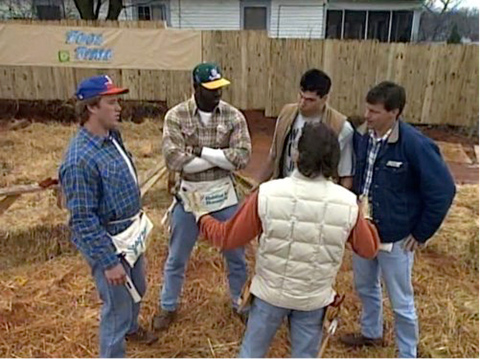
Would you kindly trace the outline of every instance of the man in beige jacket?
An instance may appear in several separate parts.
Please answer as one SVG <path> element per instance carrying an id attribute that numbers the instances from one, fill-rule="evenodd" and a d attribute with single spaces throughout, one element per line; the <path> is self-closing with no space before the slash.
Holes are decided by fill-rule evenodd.
<path id="1" fill-rule="evenodd" d="M 331 79 L 326 73 L 317 69 L 310 69 L 301 77 L 298 103 L 288 104 L 284 106 L 277 120 L 275 131 L 267 163 L 260 177 L 260 184 L 270 179 L 289 177 L 294 172 L 294 163 L 293 156 L 296 151 L 299 139 L 305 124 L 313 122 L 322 122 L 332 129 L 338 138 L 341 153 L 338 168 L 338 174 L 341 185 L 349 189 L 352 187 L 353 169 L 353 128 L 344 115 L 329 106 L 328 101 L 331 84 Z"/>

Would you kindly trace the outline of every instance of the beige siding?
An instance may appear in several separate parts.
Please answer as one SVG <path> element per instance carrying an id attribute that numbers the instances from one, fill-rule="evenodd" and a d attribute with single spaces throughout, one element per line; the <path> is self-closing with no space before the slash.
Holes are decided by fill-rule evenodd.
<path id="1" fill-rule="evenodd" d="M 270 37 L 302 38 L 324 38 L 324 33 L 323 29 L 324 23 L 324 6 L 322 1 L 308 0 L 272 0 L 271 10 Z"/>
<path id="2" fill-rule="evenodd" d="M 170 12 L 171 26 L 180 28 L 204 30 L 240 30 L 240 0 L 173 0 L 170 3 Z"/>

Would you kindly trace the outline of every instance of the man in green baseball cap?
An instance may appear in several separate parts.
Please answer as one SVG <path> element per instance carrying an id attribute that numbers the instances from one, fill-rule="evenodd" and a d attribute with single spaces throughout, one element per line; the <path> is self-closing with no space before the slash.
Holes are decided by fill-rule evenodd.
<path id="1" fill-rule="evenodd" d="M 221 88 L 230 84 L 230 81 L 224 78 L 218 65 L 214 63 L 205 62 L 198 65 L 194 68 L 193 73 L 194 84 L 199 84 L 205 88 L 209 90 L 213 90 Z"/>
<path id="2" fill-rule="evenodd" d="M 202 114 L 205 113 L 211 113 L 219 105 L 222 94 L 222 88 L 230 84 L 231 83 L 227 79 L 223 78 L 222 73 L 218 65 L 214 63 L 206 62 L 200 64 L 195 67 L 192 74 L 193 78 L 194 97 L 202 116 L 202 120 L 207 117 Z"/>
<path id="3" fill-rule="evenodd" d="M 162 150 L 167 167 L 171 173 L 177 174 L 179 178 L 173 187 L 174 199 L 169 213 L 170 223 L 170 236 L 167 259 L 165 263 L 162 289 L 160 295 L 159 311 L 153 319 L 153 327 L 158 330 L 166 330 L 176 316 L 185 274 L 185 269 L 199 232 L 194 212 L 210 213 L 213 217 L 223 221 L 228 219 L 236 212 L 238 201 L 232 179 L 232 172 L 246 167 L 251 155 L 251 142 L 246 120 L 241 112 L 221 99 L 223 87 L 231 83 L 224 78 L 218 65 L 213 63 L 201 63 L 194 68 L 192 73 L 194 94 L 190 99 L 179 104 L 168 111 L 164 120 Z M 247 274 L 244 247 L 222 251 L 228 265 L 228 279 L 232 306 L 237 313 L 238 301 L 247 278 Z"/>

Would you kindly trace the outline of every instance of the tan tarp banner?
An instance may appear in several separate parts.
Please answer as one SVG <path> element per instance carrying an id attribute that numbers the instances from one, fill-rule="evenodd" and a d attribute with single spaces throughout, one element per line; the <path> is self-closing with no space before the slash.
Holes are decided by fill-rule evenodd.
<path id="1" fill-rule="evenodd" d="M 55 66 L 101 68 L 128 69 L 190 70 L 201 61 L 201 32 L 185 30 L 82 27 L 0 24 L 0 66 Z"/>

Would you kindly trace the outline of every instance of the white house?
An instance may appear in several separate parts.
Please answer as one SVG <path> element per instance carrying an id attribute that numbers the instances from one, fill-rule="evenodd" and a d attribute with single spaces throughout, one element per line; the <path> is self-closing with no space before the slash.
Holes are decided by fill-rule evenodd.
<path id="1" fill-rule="evenodd" d="M 165 20 L 169 27 L 212 30 L 229 30 L 250 29 L 267 30 L 271 37 L 320 38 L 359 39 L 377 39 L 384 42 L 393 41 L 416 41 L 422 9 L 422 0 L 365 0 L 361 1 L 333 0 L 178 0 L 130 0 L 130 7 L 134 9 L 131 14 L 134 19 L 153 20 Z"/>
<path id="2" fill-rule="evenodd" d="M 362 39 L 377 39 L 383 42 L 416 41 L 422 9 L 422 0 L 271 0 L 124 0 L 125 7 L 120 16 L 120 20 L 165 20 L 168 27 L 203 30 L 237 30 L 244 29 L 267 30 L 270 37 L 311 38 Z M 32 12 L 41 18 L 59 18 L 75 16 L 76 10 L 72 0 L 4 0 L 0 2 L 32 3 Z M 100 13 L 104 14 L 107 10 L 107 3 L 102 5 Z M 0 18 L 3 10 L 0 4 Z"/>

